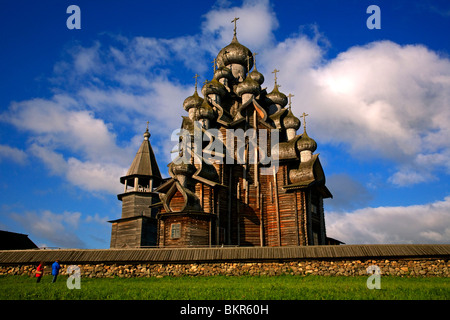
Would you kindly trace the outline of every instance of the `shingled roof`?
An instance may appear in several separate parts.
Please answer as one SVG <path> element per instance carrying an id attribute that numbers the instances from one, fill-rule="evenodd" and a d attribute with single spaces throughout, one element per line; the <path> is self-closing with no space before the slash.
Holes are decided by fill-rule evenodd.
<path id="1" fill-rule="evenodd" d="M 147 130 L 144 134 L 144 139 L 126 175 L 126 176 L 120 178 L 121 183 L 124 183 L 126 177 L 139 176 L 150 176 L 154 178 L 158 178 L 162 180 L 161 174 L 158 166 L 156 160 L 154 153 L 149 140 L 150 134 Z"/>
<path id="2" fill-rule="evenodd" d="M 27 249 L 31 249 L 38 248 L 35 243 L 32 242 L 28 237 L 28 235 L 24 234 L 6 231 L 0 230 L 0 250 L 8 250 Z"/>

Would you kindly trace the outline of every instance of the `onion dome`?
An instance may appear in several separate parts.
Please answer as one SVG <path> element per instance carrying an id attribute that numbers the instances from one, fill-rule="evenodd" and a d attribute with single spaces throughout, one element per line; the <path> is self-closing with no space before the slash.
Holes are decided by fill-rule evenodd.
<path id="1" fill-rule="evenodd" d="M 274 104 L 278 104 L 282 107 L 284 107 L 287 105 L 288 101 L 288 100 L 285 94 L 281 93 L 278 89 L 278 85 L 275 85 L 274 89 L 269 93 L 265 96 Z"/>
<path id="2" fill-rule="evenodd" d="M 201 119 L 213 119 L 214 117 L 214 111 L 212 107 L 211 107 L 206 99 L 204 99 L 202 105 L 196 109 L 196 118 L 200 120 Z"/>
<path id="3" fill-rule="evenodd" d="M 297 117 L 296 118 L 289 107 L 289 109 L 287 115 L 285 116 L 283 120 L 283 124 L 286 129 L 293 129 L 298 130 L 300 127 L 300 121 Z"/>
<path id="4" fill-rule="evenodd" d="M 148 130 L 148 126 L 147 128 L 144 134 L 143 133 L 144 139 L 145 140 L 149 140 L 150 136 L 151 136 Z"/>
<path id="5" fill-rule="evenodd" d="M 227 93 L 227 91 L 224 85 L 217 80 L 215 79 L 212 80 L 208 82 L 206 82 L 202 89 L 202 93 L 204 97 L 206 97 L 210 94 L 216 94 L 222 97 L 223 96 Z"/>
<path id="6" fill-rule="evenodd" d="M 228 80 L 233 79 L 232 71 L 227 67 L 223 66 L 215 70 L 215 71 L 213 79 L 218 80 L 222 79 L 223 78 L 230 79 Z"/>
<path id="7" fill-rule="evenodd" d="M 199 96 L 197 92 L 197 90 L 195 90 L 194 94 L 185 99 L 183 103 L 183 108 L 187 111 L 192 108 L 197 108 L 201 106 L 204 100 L 204 99 Z"/>
<path id="8" fill-rule="evenodd" d="M 238 96 L 241 96 L 246 93 L 250 93 L 256 96 L 259 94 L 260 90 L 260 86 L 258 82 L 254 80 L 250 77 L 247 77 L 244 81 L 238 84 L 235 91 Z"/>
<path id="9" fill-rule="evenodd" d="M 239 43 L 236 36 L 234 36 L 232 42 L 228 45 L 220 50 L 217 57 L 217 64 L 219 68 L 225 66 L 232 64 L 239 64 L 245 67 L 249 67 L 251 69 L 253 65 L 253 56 L 250 50 L 246 47 Z"/>
<path id="10" fill-rule="evenodd" d="M 178 162 L 180 163 L 171 163 L 171 169 L 174 175 L 192 176 L 196 169 L 194 165 L 190 163 L 185 163 L 182 161 Z"/>
<path id="11" fill-rule="evenodd" d="M 312 152 L 313 152 L 317 149 L 317 145 L 316 141 L 311 138 L 307 135 L 306 130 L 304 130 L 304 132 L 301 137 L 297 142 L 297 148 L 300 152 L 303 151 L 308 150 Z"/>
<path id="12" fill-rule="evenodd" d="M 254 80 L 260 85 L 264 82 L 264 78 L 263 74 L 260 73 L 255 67 L 254 69 L 248 76 Z"/>

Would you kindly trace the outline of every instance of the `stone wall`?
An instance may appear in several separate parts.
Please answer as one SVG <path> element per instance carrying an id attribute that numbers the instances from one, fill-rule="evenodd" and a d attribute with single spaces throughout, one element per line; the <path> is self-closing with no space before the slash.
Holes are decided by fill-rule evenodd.
<path id="1" fill-rule="evenodd" d="M 79 265 L 81 272 L 81 277 L 153 277 L 176 276 L 207 276 L 218 275 L 233 276 L 252 275 L 256 276 L 263 275 L 271 276 L 287 274 L 304 276 L 305 275 L 344 276 L 367 276 L 367 268 L 372 265 L 378 266 L 381 270 L 381 275 L 424 277 L 450 277 L 450 261 L 439 259 L 409 259 L 387 260 L 383 259 L 375 260 L 369 260 L 309 260 L 282 262 L 258 262 L 246 263 L 242 262 L 236 263 L 232 262 L 210 263 L 188 263 L 182 264 L 170 263 L 164 264 L 160 263 L 146 264 L 108 264 L 104 263 Z M 0 275 L 23 275 L 34 276 L 37 265 L 0 265 Z M 51 263 L 45 267 L 45 274 L 51 274 Z M 63 265 L 60 274 L 66 274 L 67 265 Z"/>

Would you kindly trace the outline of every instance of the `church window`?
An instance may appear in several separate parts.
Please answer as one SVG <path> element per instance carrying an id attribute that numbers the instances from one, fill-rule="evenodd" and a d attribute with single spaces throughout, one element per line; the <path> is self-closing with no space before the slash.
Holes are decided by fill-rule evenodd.
<path id="1" fill-rule="evenodd" d="M 175 239 L 180 238 L 181 234 L 181 224 L 179 223 L 173 223 L 175 224 L 171 224 L 171 239 Z"/>

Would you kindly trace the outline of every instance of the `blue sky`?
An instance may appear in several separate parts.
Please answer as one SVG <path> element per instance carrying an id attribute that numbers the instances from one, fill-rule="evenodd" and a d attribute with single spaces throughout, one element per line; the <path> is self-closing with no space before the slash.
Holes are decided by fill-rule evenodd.
<path id="1" fill-rule="evenodd" d="M 0 15 L 0 167 L 0 229 L 28 234 L 38 246 L 74 248 L 109 248 L 111 225 L 105 221 L 121 217 L 121 205 L 116 196 L 122 189 L 119 179 L 127 170 L 140 144 L 148 119 L 152 144 L 161 170 L 166 177 L 172 143 L 170 139 L 171 132 L 180 127 L 184 99 L 193 93 L 193 75 L 198 72 L 201 82 L 212 77 L 212 59 L 232 38 L 232 19 L 238 15 L 238 40 L 254 52 L 258 52 L 257 65 L 266 78 L 263 87 L 273 88 L 272 70 L 277 67 L 281 91 L 294 94 L 292 108 L 295 114 L 308 113 L 308 134 L 316 140 L 329 187 L 335 198 L 325 201 L 327 234 L 348 243 L 450 243 L 450 39 L 447 34 L 450 29 L 450 4 L 446 1 L 172 1 L 19 1 L 3 0 Z M 81 30 L 68 30 L 66 8 L 73 3 L 81 8 Z M 368 30 L 366 8 L 374 3 L 381 8 L 381 30 Z"/>

